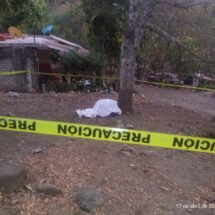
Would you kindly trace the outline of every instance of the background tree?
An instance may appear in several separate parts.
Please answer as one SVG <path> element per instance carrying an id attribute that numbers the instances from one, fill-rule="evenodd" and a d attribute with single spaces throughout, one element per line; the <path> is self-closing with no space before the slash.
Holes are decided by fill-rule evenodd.
<path id="1" fill-rule="evenodd" d="M 43 25 L 44 11 L 45 5 L 43 0 L 36 0 L 32 1 L 26 0 L 2 0 L 0 6 L 0 26 L 2 30 L 6 30 L 9 26 L 15 26 L 19 28 L 24 31 L 32 32 L 41 31 L 42 25 Z"/>
<path id="2" fill-rule="evenodd" d="M 210 3 L 214 3 L 214 1 L 206 0 L 190 0 L 184 1 L 156 0 L 147 0 L 143 1 L 135 0 L 129 0 L 129 4 L 127 10 L 127 14 L 126 25 L 124 33 L 124 37 L 122 45 L 121 59 L 120 76 L 120 90 L 119 94 L 118 103 L 124 113 L 132 112 L 132 105 L 133 83 L 134 75 L 137 52 L 139 49 L 141 41 L 144 37 L 144 33 L 147 28 L 163 37 L 168 41 L 173 42 L 194 56 L 199 59 L 203 59 L 203 56 L 199 57 L 197 52 L 191 50 L 172 35 L 168 33 L 163 28 L 157 27 L 153 24 L 153 12 L 159 12 L 165 14 L 165 10 L 169 8 L 185 9 L 189 9 L 195 6 L 204 5 Z M 152 23 L 149 23 L 150 19 Z"/>
<path id="3" fill-rule="evenodd" d="M 91 42 L 91 46 L 96 47 L 106 53 L 113 54 L 107 49 L 116 50 L 120 53 L 119 45 L 113 43 L 109 43 L 108 39 L 114 38 L 119 34 L 122 39 L 120 61 L 120 91 L 118 101 L 121 108 L 124 113 L 132 111 L 132 104 L 133 82 L 135 71 L 138 66 L 143 69 L 156 70 L 162 69 L 168 67 L 171 71 L 179 73 L 191 73 L 207 67 L 209 68 L 213 65 L 214 37 L 214 6 L 211 7 L 213 0 L 177 0 L 173 1 L 169 0 L 114 0 L 109 1 L 97 0 L 82 0 L 89 26 L 89 39 Z M 113 23 L 118 23 L 118 28 L 105 28 L 105 16 Z M 142 78 L 142 73 L 139 73 L 139 77 Z"/>
<path id="4" fill-rule="evenodd" d="M 105 60 L 107 66 L 114 65 L 117 69 L 119 65 L 120 53 L 120 48 L 122 40 L 122 36 L 124 13 L 124 5 L 122 0 L 112 0 L 108 1 L 96 0 L 82 0 L 82 7 L 86 15 L 86 21 L 89 27 L 88 38 L 91 49 L 104 55 Z"/>

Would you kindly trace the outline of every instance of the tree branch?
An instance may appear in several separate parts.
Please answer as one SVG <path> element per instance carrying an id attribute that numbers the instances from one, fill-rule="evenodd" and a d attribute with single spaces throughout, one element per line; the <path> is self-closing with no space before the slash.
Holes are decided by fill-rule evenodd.
<path id="1" fill-rule="evenodd" d="M 166 39 L 167 41 L 172 42 L 178 45 L 183 49 L 195 57 L 203 62 L 205 62 L 215 64 L 215 62 L 210 60 L 205 59 L 198 55 L 194 52 L 191 50 L 185 45 L 179 41 L 174 37 L 162 29 L 150 23 L 148 23 L 144 26 L 146 27 L 153 32 Z"/>
<path id="2" fill-rule="evenodd" d="M 205 4 L 215 4 L 215 1 L 213 0 L 185 0 L 181 1 L 167 0 L 159 0 L 158 3 L 161 4 L 167 4 L 173 7 L 184 9 L 186 9 L 200 5 Z"/>
<path id="3" fill-rule="evenodd" d="M 135 34 L 135 46 L 137 50 L 139 46 L 144 33 L 144 27 L 148 20 L 150 16 L 152 11 L 156 5 L 157 4 L 157 0 L 148 0 L 146 1 L 142 1 L 141 10 L 139 11 L 141 11 L 136 21 Z"/>

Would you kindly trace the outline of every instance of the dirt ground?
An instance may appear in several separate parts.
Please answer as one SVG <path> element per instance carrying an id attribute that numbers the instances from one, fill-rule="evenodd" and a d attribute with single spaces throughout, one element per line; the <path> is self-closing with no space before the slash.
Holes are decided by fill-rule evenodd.
<path id="1" fill-rule="evenodd" d="M 22 133 L 0 131 L 0 161 L 7 160 L 17 160 L 21 162 L 28 168 L 29 174 L 28 189 L 22 189 L 9 195 L 0 195 L 0 215 L 7 215 L 2 212 L 12 208 L 18 211 L 13 214 L 32 215 L 80 215 L 84 214 L 73 201 L 73 192 L 77 187 L 90 186 L 95 187 L 103 192 L 106 198 L 105 206 L 97 210 L 96 214 L 101 215 L 207 215 L 215 214 L 215 158 L 214 154 L 201 153 L 148 147 L 132 146 L 124 144 L 102 142 Z M 0 115 L 6 115 L 29 118 L 42 119 L 88 124 L 92 124 L 126 128 L 132 126 L 136 129 L 169 133 L 209 137 L 215 130 L 215 98 L 212 93 L 170 89 L 166 89 L 144 85 L 135 88 L 137 93 L 134 97 L 134 113 L 112 118 L 98 118 L 94 119 L 78 118 L 75 109 L 91 107 L 98 98 L 117 98 L 117 94 L 89 93 L 76 93 L 72 92 L 65 94 L 48 93 L 44 94 L 20 94 L 17 98 L 11 97 L 4 93 L 0 92 Z M 56 197 L 41 197 L 34 192 L 34 188 L 40 181 L 45 179 L 52 182 L 63 190 L 63 195 Z M 44 147 L 43 153 L 33 154 L 32 150 L 39 147 Z M 191 208 L 201 206 L 206 204 L 207 208 Z"/>

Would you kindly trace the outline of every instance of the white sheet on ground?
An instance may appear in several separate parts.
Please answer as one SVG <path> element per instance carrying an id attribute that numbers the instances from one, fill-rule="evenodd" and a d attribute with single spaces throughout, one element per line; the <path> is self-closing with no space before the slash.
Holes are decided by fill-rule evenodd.
<path id="1" fill-rule="evenodd" d="M 81 109 L 76 110 L 76 113 L 80 116 L 78 117 L 82 117 L 95 118 L 96 116 L 105 117 L 110 116 L 111 113 L 113 113 L 121 115 L 121 110 L 118 106 L 117 102 L 115 100 L 109 99 L 100 99 L 102 100 L 98 100 L 93 107 L 94 108 L 90 108 L 83 110 L 79 110 Z"/>

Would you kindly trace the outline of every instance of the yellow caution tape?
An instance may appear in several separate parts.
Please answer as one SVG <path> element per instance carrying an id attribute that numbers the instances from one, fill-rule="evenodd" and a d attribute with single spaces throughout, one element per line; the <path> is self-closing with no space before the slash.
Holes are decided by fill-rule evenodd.
<path id="1" fill-rule="evenodd" d="M 113 80 L 119 80 L 119 77 L 112 77 L 102 76 L 86 75 L 78 75 L 63 73 L 54 73 L 38 72 L 33 72 L 30 74 L 36 75 L 40 75 L 55 76 L 63 76 L 67 77 L 82 78 L 97 79 Z"/>
<path id="2" fill-rule="evenodd" d="M 147 81 L 138 80 L 134 80 L 139 83 L 152 84 L 162 86 L 173 87 L 180 88 L 191 89 L 204 91 L 208 91 L 215 92 L 215 89 L 205 88 L 191 86 L 185 85 L 169 84 L 160 83 Z"/>
<path id="3" fill-rule="evenodd" d="M 12 131 L 25 132 L 37 134 L 41 134 L 61 136 L 79 138 L 94 140 L 106 141 L 123 143 L 157 147 L 190 151 L 210 153 L 215 153 L 215 139 L 204 138 L 187 136 L 183 136 L 171 134 L 167 134 L 152 132 L 126 129 L 106 127 L 101 126 L 87 125 L 68 123 L 61 122 L 30 119 L 11 117 L 0 116 L 0 130 L 7 130 Z"/>
<path id="4" fill-rule="evenodd" d="M 67 77 L 82 78 L 96 79 L 107 80 L 120 80 L 120 78 L 118 77 L 112 77 L 102 76 L 78 75 L 71 74 L 55 73 L 48 73 L 32 72 L 32 74 L 37 75 L 57 76 L 63 76 Z M 161 86 L 174 87 L 188 89 L 199 90 L 204 91 L 208 91 L 215 92 L 215 89 L 205 88 L 191 86 L 185 85 L 170 84 L 166 84 L 162 83 L 154 82 L 139 80 L 135 79 L 135 82 L 139 83 L 148 84 L 158 85 Z"/>
<path id="5" fill-rule="evenodd" d="M 0 75 L 10 75 L 23 74 L 28 72 L 26 71 L 11 71 L 3 72 L 5 71 L 1 72 L 0 70 Z"/>
<path id="6" fill-rule="evenodd" d="M 79 78 L 99 79 L 104 80 L 120 80 L 120 78 L 118 77 L 99 76 L 85 75 L 77 75 L 65 73 L 66 74 L 61 73 L 57 73 L 39 72 L 31 72 L 32 75 L 38 75 L 55 76 L 61 76 Z M 180 88 L 197 90 L 206 91 L 215 92 L 215 89 L 206 88 L 200 87 L 196 87 L 184 85 L 170 84 L 166 84 L 162 83 L 154 82 L 139 80 L 135 79 L 135 82 L 139 83 L 148 84 L 158 85 L 160 86 L 173 87 Z M 12 72 L 12 71 L 10 72 L 0 72 L 0 75 L 13 75 L 18 74 L 27 73 L 27 71 L 16 71 Z"/>

